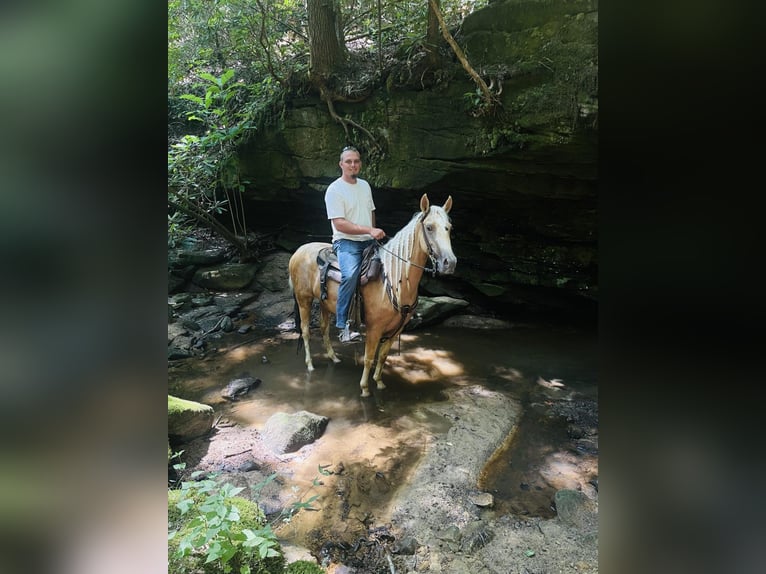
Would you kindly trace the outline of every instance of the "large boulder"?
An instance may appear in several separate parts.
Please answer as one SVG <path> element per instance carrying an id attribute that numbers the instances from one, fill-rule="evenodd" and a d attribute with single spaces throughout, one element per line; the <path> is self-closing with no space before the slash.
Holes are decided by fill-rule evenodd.
<path id="1" fill-rule="evenodd" d="M 291 414 L 283 412 L 276 413 L 268 419 L 262 432 L 263 439 L 272 451 L 281 454 L 295 452 L 304 446 L 312 443 L 322 435 L 329 421 L 328 417 L 314 414 L 304 410 Z"/>
<path id="2" fill-rule="evenodd" d="M 225 263 L 218 266 L 201 268 L 196 271 L 192 279 L 193 283 L 199 286 L 210 290 L 217 291 L 239 290 L 248 286 L 252 281 L 256 273 L 257 268 L 254 264 L 232 263 Z"/>
<path id="3" fill-rule="evenodd" d="M 414 315 L 408 324 L 406 325 L 405 330 L 412 330 L 437 323 L 469 305 L 467 301 L 446 296 L 428 297 L 421 296 L 418 300 L 418 304 Z"/>

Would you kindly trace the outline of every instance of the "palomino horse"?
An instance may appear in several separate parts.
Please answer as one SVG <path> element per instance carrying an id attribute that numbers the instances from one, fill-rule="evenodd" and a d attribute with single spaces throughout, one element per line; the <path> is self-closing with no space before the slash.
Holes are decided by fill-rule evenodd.
<path id="1" fill-rule="evenodd" d="M 454 274 L 457 260 L 451 249 L 450 233 L 452 226 L 448 214 L 452 206 L 451 195 L 442 207 L 431 206 L 425 193 L 420 200 L 420 212 L 416 212 L 408 224 L 380 249 L 382 268 L 381 278 L 371 281 L 360 287 L 364 310 L 365 338 L 364 368 L 360 382 L 362 397 L 369 397 L 368 379 L 373 363 L 377 360 L 373 377 L 379 390 L 385 388 L 382 378 L 382 370 L 395 338 L 412 318 L 418 299 L 418 286 L 424 271 L 445 274 Z M 300 330 L 305 348 L 305 362 L 309 372 L 314 371 L 309 344 L 311 307 L 314 300 L 320 300 L 320 325 L 327 357 L 335 363 L 340 362 L 331 345 L 329 336 L 330 314 L 335 314 L 338 286 L 336 281 L 327 281 L 328 297 L 322 301 L 320 295 L 320 281 L 317 253 L 331 244 L 312 241 L 298 248 L 289 261 L 289 280 L 296 303 L 296 330 Z M 425 267 L 430 262 L 432 268 Z"/>

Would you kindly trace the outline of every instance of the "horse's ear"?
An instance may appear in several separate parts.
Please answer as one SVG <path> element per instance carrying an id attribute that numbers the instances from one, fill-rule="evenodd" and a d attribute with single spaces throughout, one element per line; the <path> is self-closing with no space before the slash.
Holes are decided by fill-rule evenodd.
<path id="1" fill-rule="evenodd" d="M 425 213 L 426 212 L 428 211 L 430 207 L 430 203 L 428 199 L 427 194 L 423 194 L 420 201 L 420 207 L 421 211 Z"/>
<path id="2" fill-rule="evenodd" d="M 452 201 L 451 194 L 446 201 L 443 207 L 444 211 L 448 214 L 451 209 L 452 205 Z"/>

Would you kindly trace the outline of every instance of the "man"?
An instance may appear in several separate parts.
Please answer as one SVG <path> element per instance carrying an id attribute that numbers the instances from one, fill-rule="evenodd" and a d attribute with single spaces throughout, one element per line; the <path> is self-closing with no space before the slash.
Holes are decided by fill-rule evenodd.
<path id="1" fill-rule="evenodd" d="M 326 190 L 325 197 L 327 216 L 331 223 L 333 235 L 333 249 L 337 255 L 342 278 L 338 291 L 336 313 L 336 325 L 340 330 L 339 338 L 342 343 L 348 343 L 361 339 L 360 333 L 349 330 L 351 321 L 348 314 L 352 299 L 359 277 L 363 253 L 364 249 L 376 240 L 382 240 L 386 235 L 382 229 L 375 227 L 375 208 L 369 183 L 358 177 L 361 167 L 360 153 L 355 147 L 349 146 L 342 149 L 339 164 L 341 171 L 341 176 L 331 183 Z"/>

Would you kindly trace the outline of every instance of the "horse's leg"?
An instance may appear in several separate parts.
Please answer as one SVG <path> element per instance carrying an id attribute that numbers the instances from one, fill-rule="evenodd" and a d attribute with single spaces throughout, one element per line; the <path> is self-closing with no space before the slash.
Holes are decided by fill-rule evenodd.
<path id="1" fill-rule="evenodd" d="M 342 361 L 336 355 L 332 346 L 329 334 L 330 330 L 330 311 L 328 310 L 322 305 L 320 315 L 320 323 L 323 341 L 327 355 L 334 363 L 338 363 Z"/>
<path id="2" fill-rule="evenodd" d="M 361 397 L 369 397 L 368 379 L 375 357 L 379 341 L 379 337 L 371 337 L 368 331 L 365 345 L 364 366 L 362 376 L 360 381 L 361 393 Z"/>
<path id="3" fill-rule="evenodd" d="M 376 383 L 377 389 L 384 389 L 386 388 L 382 380 L 382 371 L 386 360 L 394 341 L 393 336 L 381 344 L 376 367 L 373 377 Z"/>
<path id="4" fill-rule="evenodd" d="M 301 335 L 304 341 L 305 357 L 305 363 L 309 372 L 314 370 L 309 344 L 310 334 L 310 326 L 311 314 L 312 300 L 308 299 L 308 303 L 304 300 L 298 301 L 298 303 L 301 325 Z"/>

